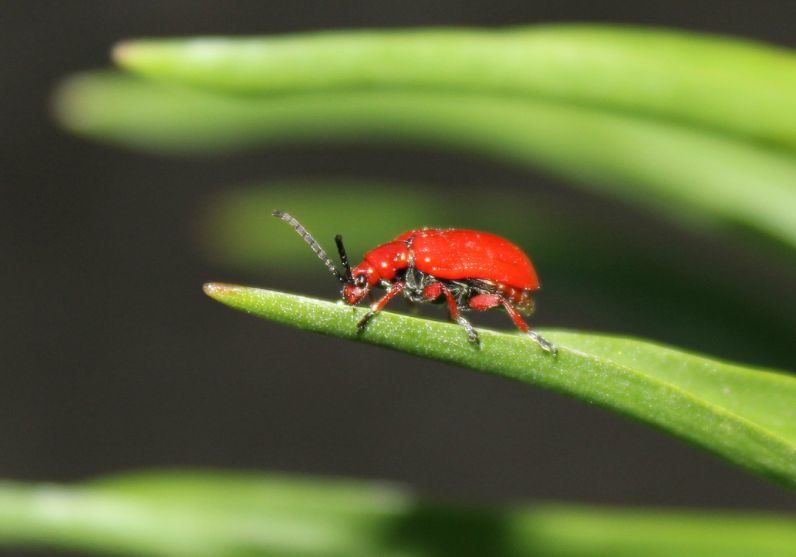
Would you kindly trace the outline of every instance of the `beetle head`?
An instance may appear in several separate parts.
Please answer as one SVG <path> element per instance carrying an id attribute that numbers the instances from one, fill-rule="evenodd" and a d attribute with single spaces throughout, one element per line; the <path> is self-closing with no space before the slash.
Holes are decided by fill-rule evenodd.
<path id="1" fill-rule="evenodd" d="M 365 261 L 353 269 L 350 281 L 345 284 L 342 291 L 342 295 L 345 302 L 350 305 L 354 305 L 361 301 L 367 294 L 372 286 L 378 282 L 378 276 L 373 267 Z"/>

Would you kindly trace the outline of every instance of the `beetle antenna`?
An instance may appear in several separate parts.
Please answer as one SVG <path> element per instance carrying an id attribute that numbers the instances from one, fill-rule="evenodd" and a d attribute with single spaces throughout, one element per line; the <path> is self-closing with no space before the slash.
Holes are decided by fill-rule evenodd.
<path id="1" fill-rule="evenodd" d="M 344 268 L 345 274 L 344 276 L 347 282 L 353 283 L 353 279 L 352 272 L 348 257 L 344 246 L 343 241 L 342 235 L 339 234 L 335 236 L 335 240 L 342 264 Z"/>
<path id="2" fill-rule="evenodd" d="M 319 243 L 315 240 L 309 231 L 301 225 L 297 219 L 287 213 L 280 210 L 273 210 L 272 215 L 290 224 L 337 279 L 344 284 L 348 282 L 345 276 L 341 274 Z M 350 274 L 350 270 L 346 264 L 348 276 Z"/>

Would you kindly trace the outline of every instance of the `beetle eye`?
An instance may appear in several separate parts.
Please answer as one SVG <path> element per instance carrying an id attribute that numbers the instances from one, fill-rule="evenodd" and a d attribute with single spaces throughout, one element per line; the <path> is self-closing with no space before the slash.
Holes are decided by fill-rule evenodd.
<path id="1" fill-rule="evenodd" d="M 366 276 L 362 274 L 355 276 L 354 282 L 355 286 L 360 287 L 360 288 L 366 286 L 367 280 Z"/>

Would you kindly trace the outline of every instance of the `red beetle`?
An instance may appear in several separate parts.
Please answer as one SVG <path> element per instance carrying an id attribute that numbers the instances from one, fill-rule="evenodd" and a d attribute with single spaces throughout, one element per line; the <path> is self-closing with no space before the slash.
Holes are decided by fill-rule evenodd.
<path id="1" fill-rule="evenodd" d="M 489 233 L 470 230 L 424 228 L 406 232 L 366 253 L 363 261 L 352 270 L 340 234 L 335 239 L 344 271 L 340 272 L 312 235 L 292 215 L 276 210 L 272 215 L 290 224 L 343 285 L 342 294 L 344 301 L 351 305 L 357 304 L 377 286 L 387 289 L 386 295 L 371 305 L 371 309 L 358 323 L 359 330 L 392 299 L 401 293 L 412 302 L 427 302 L 446 301 L 451 319 L 464 327 L 471 342 L 478 345 L 479 337 L 472 325 L 461 314 L 462 310 L 484 311 L 501 305 L 505 309 L 519 330 L 526 334 L 547 352 L 556 353 L 555 346 L 529 328 L 519 313 L 531 314 L 534 306 L 532 295 L 540 286 L 536 272 L 530 260 L 519 247 L 505 239 Z"/>

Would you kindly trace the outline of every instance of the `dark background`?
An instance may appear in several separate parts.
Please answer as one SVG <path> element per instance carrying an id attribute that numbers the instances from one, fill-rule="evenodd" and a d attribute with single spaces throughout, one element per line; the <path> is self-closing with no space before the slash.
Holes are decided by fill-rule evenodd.
<path id="1" fill-rule="evenodd" d="M 490 377 L 370 347 L 290 330 L 231 311 L 205 298 L 199 288 L 206 280 L 244 281 L 332 298 L 336 288 L 323 271 L 298 279 L 281 276 L 277 267 L 249 277 L 211 264 L 197 247 L 192 233 L 202 197 L 237 182 L 298 176 L 375 177 L 425 183 L 442 190 L 491 184 L 504 188 L 539 188 L 563 202 L 592 208 L 629 229 L 639 228 L 652 237 L 678 237 L 689 245 L 687 264 L 701 265 L 699 253 L 709 251 L 751 278 L 773 273 L 785 285 L 796 279 L 793 269 L 766 267 L 750 248 L 688 234 L 652 216 L 572 190 L 567 184 L 464 154 L 359 145 L 270 148 L 243 156 L 209 159 L 152 157 L 88 142 L 58 130 L 48 116 L 48 98 L 58 79 L 74 71 L 107 65 L 109 47 L 118 39 L 138 36 L 272 33 L 318 29 L 423 25 L 496 25 L 559 21 L 629 22 L 720 32 L 796 47 L 796 4 L 789 2 L 452 2 L 291 2 L 3 2 L 0 12 L 2 148 L 0 154 L 0 477 L 32 480 L 74 480 L 131 468 L 187 466 L 272 470 L 405 481 L 430 496 L 478 501 L 550 499 L 601 503 L 796 510 L 793 495 L 656 431 L 578 402 Z M 610 316 L 585 318 L 564 293 L 550 293 L 539 316 L 540 324 L 654 336 L 648 330 L 625 331 Z M 716 355 L 787 368 L 791 362 L 782 356 L 711 350 Z M 656 330 L 656 340 L 682 343 L 680 336 Z"/>

